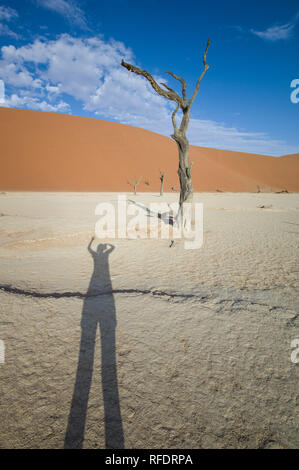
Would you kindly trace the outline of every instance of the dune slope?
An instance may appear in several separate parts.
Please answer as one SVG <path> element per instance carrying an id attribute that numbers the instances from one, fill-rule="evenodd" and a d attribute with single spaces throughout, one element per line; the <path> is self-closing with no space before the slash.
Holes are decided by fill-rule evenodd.
<path id="1" fill-rule="evenodd" d="M 138 191 L 157 191 L 159 187 L 159 169 L 166 171 L 165 190 L 170 191 L 172 187 L 179 187 L 177 172 L 178 161 L 176 145 L 171 139 L 155 133 L 126 125 L 102 120 L 35 111 L 0 108 L 1 150 L 0 190 L 66 191 L 130 191 L 127 180 L 132 181 L 135 177 L 142 177 Z M 259 186 L 261 191 L 276 191 L 280 190 L 299 191 L 299 158 L 298 154 L 278 158 L 230 151 L 191 146 L 190 151 L 190 158 L 194 163 L 193 170 L 193 184 L 196 191 L 220 191 L 256 192 Z M 145 180 L 149 181 L 149 185 L 145 185 Z"/>

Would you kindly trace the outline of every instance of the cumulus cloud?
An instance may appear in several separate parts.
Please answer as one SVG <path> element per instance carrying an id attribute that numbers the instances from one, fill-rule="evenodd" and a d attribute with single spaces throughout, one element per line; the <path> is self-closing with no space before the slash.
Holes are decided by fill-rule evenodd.
<path id="1" fill-rule="evenodd" d="M 74 24 L 83 28 L 87 28 L 86 22 L 85 15 L 83 11 L 79 6 L 74 0 L 37 0 L 37 5 L 49 10 L 57 13 L 66 18 L 69 22 Z"/>
<path id="2" fill-rule="evenodd" d="M 29 109 L 52 112 L 62 112 L 67 113 L 71 110 L 69 104 L 61 100 L 57 103 L 53 105 L 46 101 L 38 99 L 38 98 L 26 95 L 24 96 L 18 96 L 17 94 L 13 94 L 8 98 L 6 98 L 4 104 L 1 105 L 4 107 L 27 108 Z"/>
<path id="3" fill-rule="evenodd" d="M 98 37 L 82 38 L 75 38 L 66 34 L 53 41 L 39 40 L 21 47 L 5 46 L 1 48 L 0 76 L 5 82 L 7 93 L 6 106 L 61 112 L 71 112 L 70 99 L 76 101 L 84 110 L 100 117 L 151 130 L 168 136 L 172 133 L 171 118 L 173 104 L 155 93 L 146 79 L 130 73 L 119 65 L 123 57 L 127 62 L 134 63 L 133 52 L 122 43 L 112 40 L 107 42 Z M 276 155 L 295 152 L 299 150 L 287 146 L 283 141 L 273 140 L 264 133 L 249 133 L 223 123 L 219 123 L 211 120 L 191 119 L 188 133 L 191 144 L 213 147 Z M 157 81 L 161 81 L 161 77 L 155 77 Z"/>
<path id="4" fill-rule="evenodd" d="M 64 111 L 67 107 L 56 104 L 62 95 L 71 97 L 81 102 L 86 110 L 97 111 L 104 116 L 105 103 L 99 98 L 101 86 L 105 87 L 109 80 L 113 80 L 121 101 L 120 83 L 128 78 L 125 71 L 116 72 L 120 67 L 121 59 L 133 60 L 133 55 L 131 50 L 125 47 L 123 43 L 112 40 L 107 42 L 97 37 L 83 39 L 75 38 L 65 34 L 53 41 L 44 41 L 37 39 L 32 43 L 19 47 L 11 45 L 2 47 L 0 65 L 0 77 L 4 80 L 7 90 L 11 90 L 12 99 L 6 99 L 7 105 L 18 107 L 23 106 L 35 109 L 39 106 L 46 110 L 45 99 L 49 104 L 47 110 L 57 110 Z M 112 120 L 117 107 L 111 107 L 111 111 L 105 115 Z M 110 87 L 106 93 L 111 92 Z M 125 105 L 119 104 L 120 108 Z M 131 88 L 135 89 L 132 83 Z"/>

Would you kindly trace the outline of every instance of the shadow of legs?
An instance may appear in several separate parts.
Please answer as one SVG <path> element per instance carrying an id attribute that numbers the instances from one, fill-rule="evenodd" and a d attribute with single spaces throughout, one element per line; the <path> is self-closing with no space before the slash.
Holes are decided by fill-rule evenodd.
<path id="1" fill-rule="evenodd" d="M 120 449 L 124 448 L 124 439 L 121 415 L 119 398 L 117 372 L 116 361 L 115 336 L 115 328 L 112 326 L 104 324 L 107 322 L 101 322 L 100 326 L 101 334 L 102 373 L 102 385 L 104 405 L 105 423 L 105 438 L 106 448 L 115 448 Z"/>
<path id="2" fill-rule="evenodd" d="M 91 384 L 94 360 L 95 338 L 96 337 L 97 323 L 85 326 L 82 331 L 78 364 L 77 368 L 76 381 L 69 415 L 67 428 L 65 437 L 64 448 L 82 448 L 84 436 L 85 425 L 89 394 Z"/>

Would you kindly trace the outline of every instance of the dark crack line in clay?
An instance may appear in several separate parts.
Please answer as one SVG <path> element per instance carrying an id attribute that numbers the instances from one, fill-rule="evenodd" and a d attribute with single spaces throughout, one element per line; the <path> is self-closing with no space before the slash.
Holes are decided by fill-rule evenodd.
<path id="1" fill-rule="evenodd" d="M 93 293 L 71 292 L 55 292 L 45 293 L 21 289 L 8 285 L 0 285 L 0 291 L 16 295 L 37 298 L 48 298 L 56 299 L 67 298 L 90 299 L 101 296 L 118 294 L 149 295 L 159 298 L 165 298 L 165 300 L 170 301 L 174 299 L 179 299 L 183 302 L 195 299 L 205 303 L 211 301 L 215 301 L 215 297 L 211 295 L 187 294 L 166 292 L 161 290 L 139 289 L 128 288 L 126 289 L 112 289 Z M 207 308 L 221 314 L 225 309 L 221 308 L 215 311 L 215 307 L 227 302 L 232 303 L 231 307 L 235 307 L 234 310 L 237 310 L 235 306 L 239 306 L 242 311 L 247 309 L 242 308 L 240 304 L 245 303 L 249 305 L 260 307 L 268 307 L 270 312 L 277 309 L 284 309 L 280 306 L 273 306 L 258 302 L 254 302 L 249 299 L 233 299 L 227 298 L 218 300 L 213 307 L 206 305 L 204 306 Z M 298 318 L 296 313 L 293 318 L 289 321 L 293 322 Z"/>
<path id="2" fill-rule="evenodd" d="M 78 299 L 94 298 L 100 296 L 119 294 L 129 294 L 152 295 L 158 297 L 179 298 L 177 299 L 188 300 L 194 298 L 198 299 L 203 300 L 207 299 L 207 296 L 201 296 L 194 294 L 182 294 L 170 293 L 162 291 L 156 290 L 127 289 L 114 289 L 92 293 L 93 294 L 85 294 L 79 291 L 75 292 L 55 292 L 45 293 L 21 289 L 7 285 L 0 285 L 0 290 L 9 293 L 17 295 L 21 295 L 29 297 L 42 298 L 80 298 Z"/>

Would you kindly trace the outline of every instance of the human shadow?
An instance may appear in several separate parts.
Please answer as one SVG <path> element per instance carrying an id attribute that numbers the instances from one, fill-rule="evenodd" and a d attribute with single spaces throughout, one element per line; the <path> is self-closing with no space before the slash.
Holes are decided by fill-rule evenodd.
<path id="1" fill-rule="evenodd" d="M 116 359 L 115 337 L 116 321 L 116 314 L 108 263 L 109 254 L 114 250 L 114 246 L 109 244 L 99 244 L 95 252 L 91 247 L 94 238 L 92 238 L 88 246 L 88 250 L 94 260 L 94 269 L 83 306 L 81 324 L 81 337 L 76 377 L 72 400 L 65 437 L 64 448 L 82 448 L 84 436 L 89 395 L 93 372 L 96 334 L 98 326 L 100 330 L 101 352 L 101 375 L 104 409 L 105 443 L 106 448 L 124 448 L 124 439 L 119 399 Z"/>

